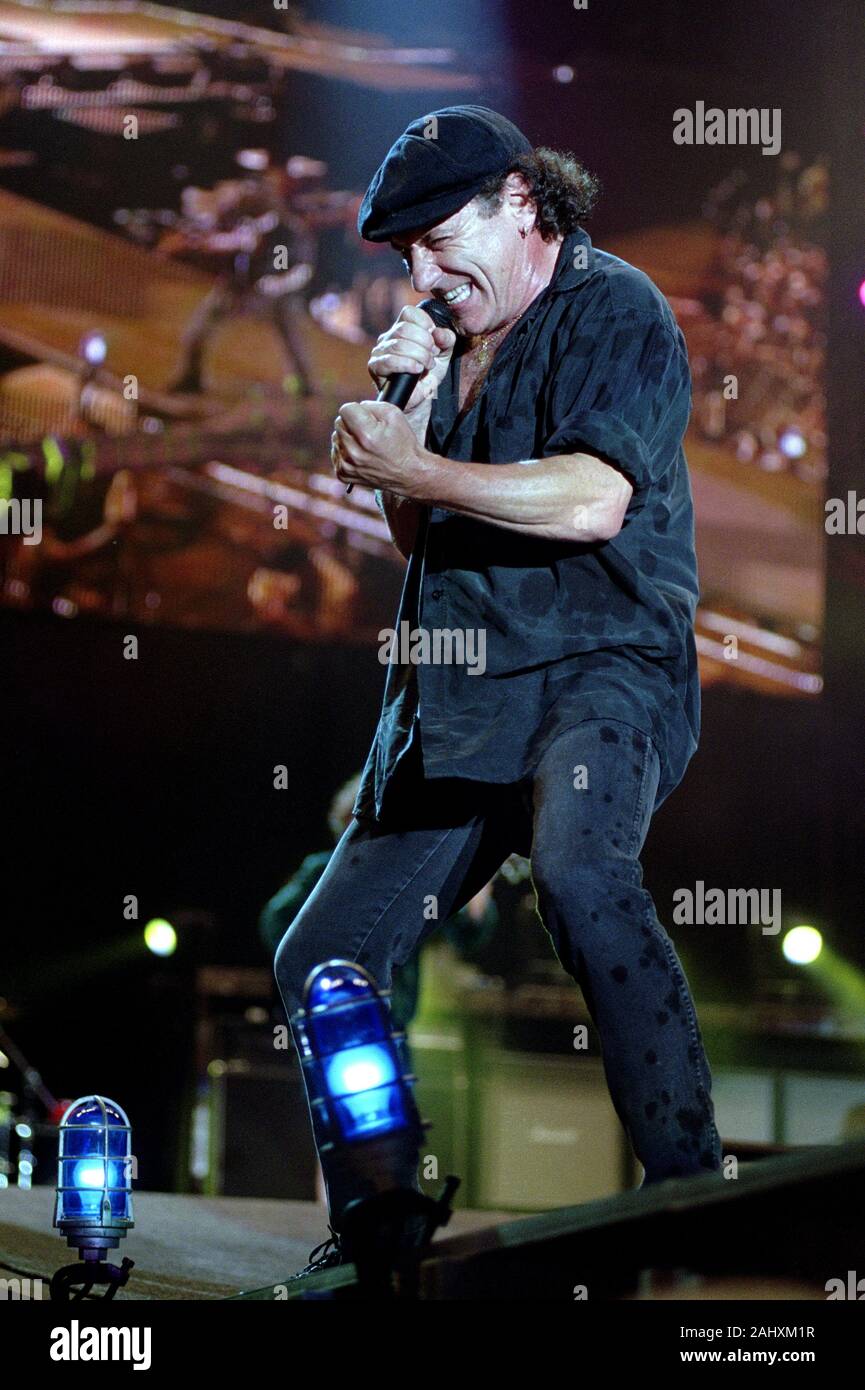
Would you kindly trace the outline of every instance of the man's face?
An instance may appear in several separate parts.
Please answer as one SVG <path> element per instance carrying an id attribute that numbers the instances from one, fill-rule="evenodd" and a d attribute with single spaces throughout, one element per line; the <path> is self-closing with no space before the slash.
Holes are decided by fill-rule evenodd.
<path id="1" fill-rule="evenodd" d="M 533 272 L 530 239 L 523 239 L 518 231 L 529 219 L 523 203 L 505 198 L 500 209 L 491 217 L 481 216 L 481 204 L 476 199 L 439 224 L 400 235 L 390 242 L 403 255 L 415 292 L 444 300 L 452 313 L 457 333 L 471 336 L 491 331 L 523 312 Z"/>

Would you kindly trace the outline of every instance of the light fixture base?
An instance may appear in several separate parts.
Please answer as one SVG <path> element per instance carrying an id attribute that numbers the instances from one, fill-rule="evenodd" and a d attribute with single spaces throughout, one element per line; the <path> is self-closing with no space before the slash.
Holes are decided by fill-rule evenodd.
<path id="1" fill-rule="evenodd" d="M 49 1284 L 50 1300 L 60 1302 L 81 1301 L 90 1294 L 95 1286 L 106 1286 L 101 1301 L 112 1300 L 118 1289 L 124 1286 L 135 1263 L 125 1256 L 120 1267 L 100 1261 L 96 1262 L 90 1259 L 63 1267 L 55 1272 Z M 72 1295 L 72 1289 L 80 1290 Z"/>

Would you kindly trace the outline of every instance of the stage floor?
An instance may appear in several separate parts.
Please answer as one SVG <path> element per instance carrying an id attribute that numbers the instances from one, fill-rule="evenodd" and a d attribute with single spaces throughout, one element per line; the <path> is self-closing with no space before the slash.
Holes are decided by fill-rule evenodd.
<path id="1" fill-rule="evenodd" d="M 135 1300 L 217 1299 L 282 1281 L 307 1263 L 310 1250 L 328 1236 L 326 1209 L 318 1204 L 267 1199 L 217 1198 L 138 1192 L 134 1194 L 135 1227 L 109 1259 L 117 1264 L 124 1255 L 136 1262 L 128 1285 L 116 1297 Z M 0 1279 L 17 1275 L 43 1278 L 45 1285 L 57 1268 L 74 1260 L 75 1255 L 52 1227 L 54 1189 L 40 1186 L 27 1191 L 12 1187 L 0 1193 Z M 439 1238 L 469 1233 L 510 1218 L 501 1213 L 456 1211 Z"/>

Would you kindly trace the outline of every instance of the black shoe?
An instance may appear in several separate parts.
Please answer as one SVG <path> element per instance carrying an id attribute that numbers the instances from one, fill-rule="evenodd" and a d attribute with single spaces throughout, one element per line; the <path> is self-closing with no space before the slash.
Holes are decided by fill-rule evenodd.
<path id="1" fill-rule="evenodd" d="M 325 1269 L 339 1266 L 345 1262 L 338 1233 L 329 1226 L 330 1237 L 311 1251 L 309 1263 L 302 1269 L 289 1278 L 296 1279 L 320 1272 Z"/>

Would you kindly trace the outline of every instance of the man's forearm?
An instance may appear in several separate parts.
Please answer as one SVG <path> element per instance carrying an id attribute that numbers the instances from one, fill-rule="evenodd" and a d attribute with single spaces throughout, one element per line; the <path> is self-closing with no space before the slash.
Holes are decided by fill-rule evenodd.
<path id="1" fill-rule="evenodd" d="M 589 542 L 610 539 L 619 531 L 633 488 L 621 472 L 590 454 L 577 453 L 515 463 L 494 465 L 448 460 L 423 450 L 421 456 L 422 464 L 409 494 L 415 503 L 440 507 L 543 539 Z"/>
<path id="2" fill-rule="evenodd" d="M 406 560 L 410 558 L 417 534 L 421 509 L 419 503 L 391 492 L 379 490 L 376 496 L 380 498 L 380 505 L 388 525 L 393 542 Z"/>

